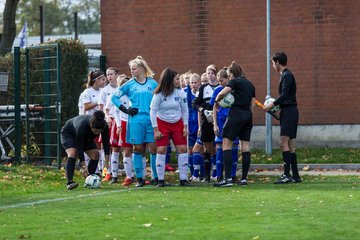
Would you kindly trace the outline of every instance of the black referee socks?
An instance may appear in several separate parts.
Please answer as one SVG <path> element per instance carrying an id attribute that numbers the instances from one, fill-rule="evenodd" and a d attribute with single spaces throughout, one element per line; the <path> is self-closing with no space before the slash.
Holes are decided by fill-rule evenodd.
<path id="1" fill-rule="evenodd" d="M 76 159 L 72 157 L 69 157 L 67 161 L 66 167 L 66 171 L 68 183 L 73 182 L 73 175 L 74 175 Z"/>
<path id="2" fill-rule="evenodd" d="M 243 152 L 242 155 L 242 175 L 241 180 L 246 180 L 250 166 L 251 158 L 250 152 Z"/>
<path id="3" fill-rule="evenodd" d="M 225 179 L 230 179 L 231 177 L 232 160 L 232 151 L 231 149 L 229 150 L 224 150 L 223 153 L 224 166 L 225 172 Z"/>
<path id="4" fill-rule="evenodd" d="M 286 151 L 282 152 L 282 153 L 284 164 L 284 175 L 288 176 L 289 178 L 290 176 L 290 172 L 291 156 L 290 151 Z"/>

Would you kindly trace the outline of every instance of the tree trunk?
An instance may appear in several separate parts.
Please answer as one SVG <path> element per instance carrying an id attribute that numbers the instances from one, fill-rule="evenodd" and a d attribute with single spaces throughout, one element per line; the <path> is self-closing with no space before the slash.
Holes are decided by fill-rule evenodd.
<path id="1" fill-rule="evenodd" d="M 15 19 L 17 6 L 19 2 L 19 0 L 6 0 L 3 17 L 3 33 L 1 37 L 0 44 L 0 56 L 5 54 L 9 52 L 11 52 L 11 48 L 13 44 L 16 34 L 16 26 Z"/>

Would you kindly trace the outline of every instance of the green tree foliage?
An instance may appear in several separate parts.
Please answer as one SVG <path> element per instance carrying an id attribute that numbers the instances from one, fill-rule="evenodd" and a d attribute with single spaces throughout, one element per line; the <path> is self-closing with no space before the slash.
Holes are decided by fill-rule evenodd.
<path id="1" fill-rule="evenodd" d="M 70 39 L 59 39 L 55 41 L 44 43 L 46 44 L 59 43 L 61 51 L 61 89 L 62 109 L 61 118 L 63 123 L 68 119 L 77 115 L 78 115 L 78 98 L 80 94 L 84 89 L 84 83 L 86 79 L 88 70 L 88 60 L 87 51 L 84 44 L 76 40 Z M 9 77 L 8 92 L 0 92 L 0 105 L 14 105 L 14 87 L 13 64 L 13 54 L 10 53 L 0 58 L 0 72 L 9 72 Z M 21 100 L 23 104 L 25 100 L 25 61 L 24 52 L 21 53 Z M 35 71 L 30 73 L 31 77 L 40 78 L 44 76 L 36 76 L 43 73 L 40 71 Z M 37 89 L 33 89 L 32 94 L 36 93 Z M 37 69 L 40 67 L 34 67 L 33 65 L 32 69 Z M 42 89 L 42 86 L 38 87 Z"/>
<path id="2" fill-rule="evenodd" d="M 18 7 L 17 15 L 17 19 L 20 25 L 23 25 L 26 20 L 28 24 L 28 30 L 29 36 L 37 36 L 40 32 L 40 26 L 39 22 L 40 18 L 39 13 L 39 6 L 42 5 L 44 10 L 44 31 L 45 35 L 55 35 L 70 34 L 74 32 L 74 12 L 78 12 L 78 34 L 93 33 L 100 33 L 100 13 L 99 0 L 83 0 L 79 1 L 63 0 L 52 1 L 48 0 L 33 0 L 27 1 L 21 0 Z"/>

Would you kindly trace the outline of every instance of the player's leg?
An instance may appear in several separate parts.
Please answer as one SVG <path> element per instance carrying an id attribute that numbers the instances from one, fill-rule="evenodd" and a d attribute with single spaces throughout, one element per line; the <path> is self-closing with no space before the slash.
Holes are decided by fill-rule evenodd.
<path id="1" fill-rule="evenodd" d="M 173 129 L 170 136 L 175 146 L 176 150 L 178 154 L 178 166 L 180 181 L 180 186 L 188 186 L 187 179 L 188 181 L 188 173 L 187 175 L 188 167 L 188 162 L 187 143 L 187 139 L 184 135 L 183 128 L 184 130 L 184 125 L 182 120 L 181 120 L 176 123 L 172 124 L 171 129 Z"/>
<path id="2" fill-rule="evenodd" d="M 222 143 L 217 143 L 216 161 L 217 180 L 217 181 L 221 181 L 223 177 L 223 164 L 224 166 L 223 157 L 223 152 Z"/>
<path id="3" fill-rule="evenodd" d="M 111 181 L 108 183 L 113 184 L 118 182 L 118 175 L 119 163 L 120 151 L 120 147 L 112 147 L 112 151 L 110 163 L 111 176 Z"/>
<path id="4" fill-rule="evenodd" d="M 232 151 L 232 163 L 231 176 L 233 180 L 233 183 L 236 183 L 237 181 L 236 175 L 237 171 L 238 162 L 239 156 L 239 140 L 236 139 L 233 144 Z"/>
<path id="5" fill-rule="evenodd" d="M 73 179 L 75 168 L 76 159 L 77 149 L 75 148 L 70 148 L 66 149 L 67 156 L 66 171 L 67 185 L 67 189 L 70 190 L 74 189 L 78 187 L 78 184 L 73 181 Z"/>
<path id="6" fill-rule="evenodd" d="M 290 139 L 289 142 L 291 157 L 291 166 L 292 176 L 292 180 L 294 183 L 298 183 L 302 182 L 302 180 L 299 174 L 298 168 L 297 159 L 295 148 L 295 144 L 294 139 Z"/>
<path id="7" fill-rule="evenodd" d="M 145 122 L 145 131 L 144 142 L 147 143 L 150 156 L 150 157 L 151 177 L 153 182 L 156 184 L 158 180 L 158 175 L 156 169 L 156 153 L 157 155 L 156 144 L 154 138 L 154 131 L 151 124 L 150 117 L 149 119 L 148 117 L 147 122 Z"/>
<path id="8" fill-rule="evenodd" d="M 241 152 L 242 158 L 242 174 L 241 179 L 239 185 L 244 186 L 248 185 L 247 184 L 247 176 L 249 171 L 251 160 L 250 147 L 250 143 L 249 141 L 241 140 L 241 148 L 242 154 Z"/>
<path id="9" fill-rule="evenodd" d="M 280 184 L 289 183 L 293 182 L 290 176 L 291 158 L 290 139 L 296 138 L 297 130 L 297 126 L 299 117 L 297 107 L 289 107 L 287 108 L 283 108 L 280 113 L 280 146 L 282 153 L 284 165 L 284 171 L 283 175 L 280 179 L 275 182 L 275 184 Z"/>
<path id="10" fill-rule="evenodd" d="M 225 170 L 224 179 L 218 182 L 213 184 L 213 186 L 218 187 L 225 187 L 232 186 L 231 172 L 232 162 L 232 149 L 233 141 L 230 139 L 224 136 L 222 146 L 223 150 L 224 170 Z"/>
<path id="11" fill-rule="evenodd" d="M 191 181 L 198 182 L 200 181 L 200 169 L 203 164 L 203 156 L 202 151 L 203 153 L 203 147 L 202 143 L 196 142 L 194 146 L 192 151 L 193 151 L 194 172 L 194 177 Z"/>

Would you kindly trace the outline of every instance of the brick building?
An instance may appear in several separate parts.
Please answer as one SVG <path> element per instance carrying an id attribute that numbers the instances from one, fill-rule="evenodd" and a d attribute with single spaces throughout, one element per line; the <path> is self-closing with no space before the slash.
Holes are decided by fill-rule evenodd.
<path id="1" fill-rule="evenodd" d="M 228 66 L 233 59 L 241 64 L 248 78 L 254 82 L 258 99 L 264 99 L 266 94 L 266 0 L 153 0 L 149 1 L 133 0 L 101 0 L 101 11 L 102 53 L 107 55 L 108 65 L 118 67 L 121 71 L 129 74 L 128 61 L 139 55 L 145 58 L 158 77 L 164 67 L 171 66 L 179 72 L 184 72 L 190 69 L 198 73 L 204 72 L 207 65 L 214 63 L 219 67 Z M 360 27 L 360 0 L 271 0 L 271 52 L 282 50 L 288 54 L 288 67 L 294 72 L 297 82 L 301 125 L 355 125 L 360 124 L 360 87 Z M 279 75 L 271 68 L 271 94 L 276 97 Z M 257 110 L 253 121 L 257 125 L 264 125 L 264 113 Z"/>

